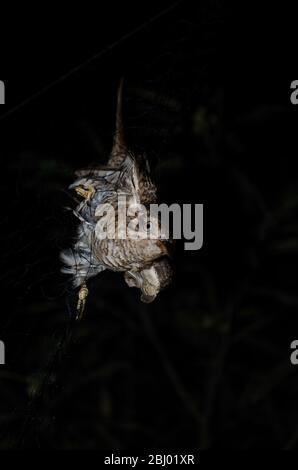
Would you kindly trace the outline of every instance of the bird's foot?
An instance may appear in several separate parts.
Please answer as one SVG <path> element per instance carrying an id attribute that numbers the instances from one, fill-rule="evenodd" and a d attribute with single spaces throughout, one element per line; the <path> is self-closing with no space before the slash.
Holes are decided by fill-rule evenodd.
<path id="1" fill-rule="evenodd" d="M 81 319 L 84 312 L 87 297 L 89 293 L 86 283 L 83 283 L 81 287 L 78 294 L 77 311 L 76 317 L 78 321 L 79 320 Z"/>
<path id="2" fill-rule="evenodd" d="M 94 187 L 90 185 L 87 190 L 85 189 L 81 186 L 76 187 L 75 190 L 77 193 L 78 194 L 87 200 L 90 200 L 94 195 L 96 191 Z"/>

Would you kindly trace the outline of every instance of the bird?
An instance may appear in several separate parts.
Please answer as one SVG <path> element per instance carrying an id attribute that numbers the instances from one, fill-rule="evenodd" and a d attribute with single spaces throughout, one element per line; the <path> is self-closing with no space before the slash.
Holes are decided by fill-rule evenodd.
<path id="1" fill-rule="evenodd" d="M 74 289 L 79 288 L 76 315 L 76 319 L 81 319 L 84 311 L 88 294 L 87 280 L 106 270 L 122 273 L 127 286 L 140 289 L 142 302 L 149 303 L 153 301 L 161 290 L 170 284 L 173 275 L 168 246 L 169 239 L 167 234 L 163 232 L 160 220 L 150 212 L 150 204 L 157 204 L 157 189 L 151 178 L 149 162 L 145 154 L 134 153 L 125 142 L 122 113 L 123 78 L 121 79 L 118 87 L 116 113 L 116 126 L 111 153 L 105 166 L 101 165 L 90 168 L 83 168 L 75 172 L 76 179 L 69 187 L 82 199 L 72 212 L 79 221 L 74 245 L 61 251 L 60 257 L 63 264 L 61 271 L 72 276 L 72 282 Z M 124 232 L 119 232 L 120 217 L 119 198 L 125 198 L 126 207 L 143 208 L 142 214 L 138 213 L 140 220 L 145 219 L 145 226 L 139 223 L 137 232 L 129 228 L 134 219 L 132 214 L 125 221 Z M 153 226 L 158 229 L 155 237 L 147 237 Z M 103 236 L 111 227 L 114 228 L 113 237 Z M 102 209 L 107 207 L 111 209 L 103 218 Z M 107 230 L 103 230 L 103 220 Z"/>

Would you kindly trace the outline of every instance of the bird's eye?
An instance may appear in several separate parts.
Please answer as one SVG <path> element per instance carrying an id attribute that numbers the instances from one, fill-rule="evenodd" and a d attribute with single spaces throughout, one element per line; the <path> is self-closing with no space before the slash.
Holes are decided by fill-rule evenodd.
<path id="1" fill-rule="evenodd" d="M 147 230 L 150 230 L 152 226 L 151 222 L 147 222 L 146 227 Z"/>

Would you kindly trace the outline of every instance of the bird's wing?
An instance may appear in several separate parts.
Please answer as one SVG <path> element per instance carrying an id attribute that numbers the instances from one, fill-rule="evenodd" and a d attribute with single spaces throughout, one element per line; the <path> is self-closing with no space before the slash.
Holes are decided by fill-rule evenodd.
<path id="1" fill-rule="evenodd" d="M 111 155 L 108 162 L 108 167 L 120 170 L 119 182 L 117 184 L 120 188 L 126 192 L 131 192 L 133 198 L 139 203 L 148 204 L 156 202 L 156 186 L 151 182 L 149 165 L 146 156 L 134 156 L 127 147 L 124 134 L 122 106 L 123 100 L 122 96 L 123 92 L 123 79 L 121 79 L 119 84 L 117 98 L 116 121 L 116 128 Z"/>
<path id="2" fill-rule="evenodd" d="M 131 194 L 136 203 L 140 203 L 146 205 L 156 202 L 157 195 L 156 194 L 156 187 L 153 183 L 150 177 L 148 161 L 145 156 L 135 156 L 131 153 L 128 153 L 125 158 L 119 170 L 119 177 L 117 181 L 117 189 L 127 193 Z"/>
<path id="3" fill-rule="evenodd" d="M 117 100 L 116 119 L 116 129 L 114 137 L 113 145 L 110 157 L 108 163 L 109 167 L 119 167 L 122 163 L 126 157 L 127 151 L 124 135 L 122 111 L 122 105 L 123 97 L 122 99 L 123 89 L 123 77 L 120 81 L 118 88 Z"/>
<path id="4" fill-rule="evenodd" d="M 122 103 L 123 79 L 121 79 L 118 87 L 116 117 L 116 127 L 113 144 L 109 160 L 106 166 L 100 166 L 93 168 L 81 169 L 76 172 L 77 179 L 71 188 L 81 185 L 85 187 L 88 185 L 93 186 L 96 191 L 102 191 L 102 197 L 96 194 L 95 203 L 100 204 L 108 193 L 111 198 L 113 192 L 118 194 L 122 192 L 129 195 L 134 203 L 141 203 L 145 205 L 156 202 L 156 188 L 150 177 L 149 163 L 145 155 L 141 156 L 136 156 L 129 151 L 125 142 L 122 112 Z"/>

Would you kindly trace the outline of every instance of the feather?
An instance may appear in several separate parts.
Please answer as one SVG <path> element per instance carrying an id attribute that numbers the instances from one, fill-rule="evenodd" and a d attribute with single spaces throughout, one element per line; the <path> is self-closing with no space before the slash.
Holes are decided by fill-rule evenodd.
<path id="1" fill-rule="evenodd" d="M 72 275 L 72 280 L 74 287 L 81 287 L 80 293 L 83 297 L 87 292 L 86 281 L 106 269 L 122 272 L 128 285 L 138 287 L 142 292 L 142 300 L 148 302 L 153 300 L 161 289 L 167 285 L 171 278 L 171 269 L 167 259 L 166 242 L 159 239 L 137 240 L 130 238 L 101 239 L 96 232 L 100 215 L 98 209 L 101 204 L 110 203 L 118 214 L 118 195 L 125 195 L 127 205 L 137 206 L 141 204 L 146 206 L 157 201 L 157 190 L 151 179 L 149 165 L 146 155 L 135 155 L 126 146 L 124 136 L 122 116 L 122 98 L 123 80 L 121 80 L 118 88 L 116 118 L 116 127 L 111 154 L 107 165 L 82 169 L 76 172 L 76 180 L 70 185 L 70 189 L 74 189 L 83 199 L 76 207 L 73 212 L 79 221 L 75 243 L 72 248 L 64 250 L 60 256 L 63 265 L 61 272 Z M 112 218 L 108 223 L 114 223 Z"/>
<path id="2" fill-rule="evenodd" d="M 66 249 L 60 253 L 60 259 L 64 265 L 61 269 L 61 273 L 70 274 L 73 276 L 73 286 L 77 287 L 90 278 L 95 276 L 99 273 L 106 269 L 105 267 L 93 259 L 93 255 L 89 249 L 81 250 L 83 249 L 78 249 L 77 250 L 75 246 L 74 249 Z"/>
<path id="3" fill-rule="evenodd" d="M 108 162 L 108 166 L 114 166 L 118 167 L 124 159 L 127 152 L 126 146 L 124 138 L 123 124 L 122 111 L 122 103 L 123 81 L 123 77 L 120 81 L 118 88 L 117 100 L 116 119 L 116 129 L 114 137 L 113 145 L 110 158 Z"/>

